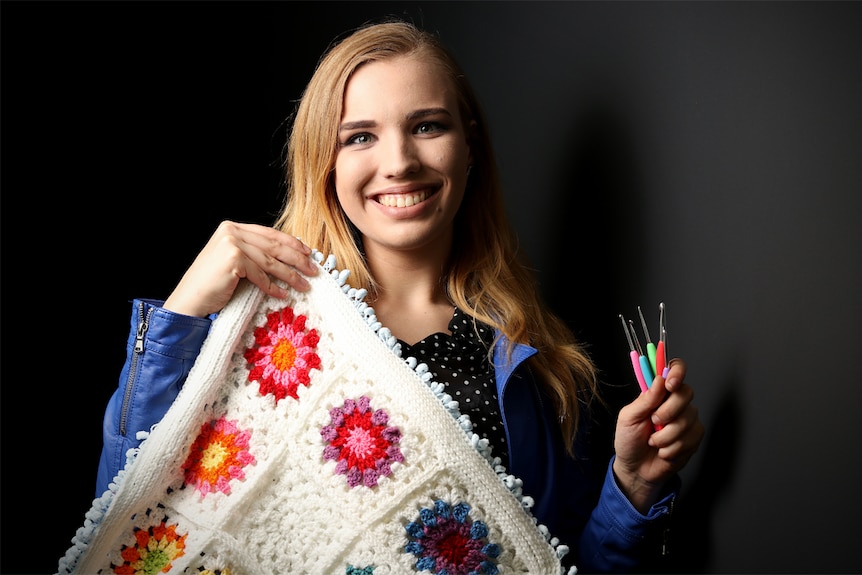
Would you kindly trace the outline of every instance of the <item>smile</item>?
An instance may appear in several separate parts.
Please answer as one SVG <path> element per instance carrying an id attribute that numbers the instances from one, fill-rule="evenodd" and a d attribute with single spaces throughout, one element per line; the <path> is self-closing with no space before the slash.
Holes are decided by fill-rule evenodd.
<path id="1" fill-rule="evenodd" d="M 404 194 L 384 194 L 377 196 L 376 201 L 382 205 L 389 207 L 409 207 L 425 201 L 430 194 L 426 191 L 419 191 L 419 192 Z"/>

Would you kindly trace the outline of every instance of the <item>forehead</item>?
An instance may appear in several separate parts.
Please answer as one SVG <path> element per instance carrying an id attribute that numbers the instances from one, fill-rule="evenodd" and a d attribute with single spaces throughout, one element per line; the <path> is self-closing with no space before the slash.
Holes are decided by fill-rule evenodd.
<path id="1" fill-rule="evenodd" d="M 356 69 L 345 87 L 343 116 L 394 106 L 420 107 L 433 106 L 449 108 L 451 113 L 457 113 L 457 96 L 454 84 L 442 64 L 426 55 L 414 54 L 367 62 Z"/>

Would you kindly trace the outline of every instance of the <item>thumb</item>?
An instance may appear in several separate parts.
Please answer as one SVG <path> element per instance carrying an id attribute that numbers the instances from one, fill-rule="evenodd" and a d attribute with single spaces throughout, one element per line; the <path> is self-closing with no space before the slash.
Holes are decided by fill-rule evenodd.
<path id="1" fill-rule="evenodd" d="M 642 392 L 637 398 L 631 402 L 627 411 L 627 415 L 633 423 L 645 420 L 650 420 L 652 414 L 663 402 L 668 392 L 665 387 L 665 379 L 659 374 L 653 381 L 646 391 Z"/>

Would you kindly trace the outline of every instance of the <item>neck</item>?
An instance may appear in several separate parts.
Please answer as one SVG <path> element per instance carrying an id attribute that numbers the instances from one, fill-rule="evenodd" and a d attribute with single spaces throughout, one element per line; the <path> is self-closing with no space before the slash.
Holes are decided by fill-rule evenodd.
<path id="1" fill-rule="evenodd" d="M 412 252 L 383 252 L 366 253 L 371 273 L 379 287 L 371 303 L 379 320 L 399 339 L 412 344 L 436 332 L 448 333 L 448 324 L 455 309 L 446 294 L 442 279 L 446 258 L 442 255 L 417 254 Z"/>
<path id="2" fill-rule="evenodd" d="M 400 302 L 423 301 L 435 303 L 448 302 L 445 292 L 445 287 L 441 282 L 449 257 L 450 242 L 430 248 L 403 250 L 389 249 L 376 244 L 366 245 L 366 257 L 371 275 L 379 288 L 375 301 L 392 299 Z"/>

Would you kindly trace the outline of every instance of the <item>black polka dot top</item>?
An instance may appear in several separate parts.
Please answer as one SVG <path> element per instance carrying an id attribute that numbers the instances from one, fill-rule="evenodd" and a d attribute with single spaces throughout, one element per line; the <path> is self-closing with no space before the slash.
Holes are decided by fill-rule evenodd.
<path id="1" fill-rule="evenodd" d="M 439 332 L 431 335 L 411 346 L 400 339 L 403 357 L 415 357 L 418 361 L 427 365 L 435 381 L 445 384 L 447 393 L 458 401 L 460 412 L 469 416 L 473 426 L 473 432 L 489 441 L 492 455 L 500 458 L 503 465 L 508 467 L 508 450 L 500 412 L 493 367 L 488 358 L 488 349 L 493 343 L 494 332 L 492 328 L 477 321 L 475 330 L 471 318 L 456 308 L 448 326 L 452 336 Z"/>

